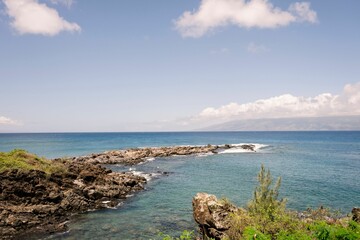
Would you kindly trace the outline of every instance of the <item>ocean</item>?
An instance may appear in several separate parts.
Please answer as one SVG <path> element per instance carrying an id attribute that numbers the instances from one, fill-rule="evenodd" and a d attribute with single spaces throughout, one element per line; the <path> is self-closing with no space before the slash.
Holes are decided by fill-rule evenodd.
<path id="1" fill-rule="evenodd" d="M 332 132 L 322 131 L 320 132 L 189 132 L 155 133 L 49 133 L 27 134 L 0 134 L 0 151 L 7 151 L 17 148 L 25 149 L 36 154 L 50 158 L 77 156 L 109 150 L 140 147 L 186 145 L 227 144 L 252 143 L 260 147 L 256 153 L 230 151 L 214 155 L 177 156 L 167 158 L 157 158 L 132 167 L 117 165 L 107 166 L 115 171 L 130 171 L 148 176 L 149 180 L 145 190 L 131 196 L 116 208 L 88 212 L 74 217 L 69 224 L 70 231 L 50 236 L 44 236 L 44 239 L 156 239 L 159 232 L 176 236 L 184 230 L 195 230 L 196 225 L 192 217 L 192 197 L 198 192 L 214 193 L 218 198 L 225 197 L 239 206 L 244 206 L 251 198 L 257 182 L 256 178 L 262 164 L 269 168 L 274 178 L 282 176 L 281 197 L 288 198 L 288 207 L 297 210 L 304 210 L 309 207 L 317 208 L 321 205 L 337 209 L 344 213 L 350 212 L 353 207 L 360 206 L 360 131 Z M 156 174 L 160 172 L 170 172 L 167 176 Z"/>

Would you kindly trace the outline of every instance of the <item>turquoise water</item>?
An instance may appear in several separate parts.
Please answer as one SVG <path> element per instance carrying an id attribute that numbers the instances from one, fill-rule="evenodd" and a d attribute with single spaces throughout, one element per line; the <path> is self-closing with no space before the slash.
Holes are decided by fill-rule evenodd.
<path id="1" fill-rule="evenodd" d="M 79 215 L 69 223 L 70 232 L 52 237 L 52 239 L 147 239 L 154 238 L 159 231 L 175 235 L 184 229 L 192 229 L 196 226 L 192 218 L 191 198 L 198 192 L 206 192 L 215 194 L 219 197 L 225 196 L 238 205 L 244 205 L 252 196 L 252 192 L 256 184 L 256 176 L 262 163 L 271 170 L 275 177 L 282 176 L 282 196 L 288 198 L 288 206 L 293 209 L 302 210 L 323 205 L 349 212 L 353 206 L 360 206 L 360 132 L 202 132 L 200 133 L 93 133 L 61 134 L 0 134 L 0 151 L 6 151 L 16 148 L 23 148 L 46 157 L 74 156 L 114 149 L 121 149 L 133 147 L 181 145 L 188 145 L 238 143 L 256 143 L 268 145 L 256 153 L 233 153 L 205 156 L 196 156 L 161 158 L 131 168 L 144 173 L 170 172 L 169 176 L 154 176 L 146 186 L 146 190 L 134 195 L 116 209 L 107 209 Z M 116 171 L 129 170 L 129 167 L 117 166 L 109 166 Z"/>

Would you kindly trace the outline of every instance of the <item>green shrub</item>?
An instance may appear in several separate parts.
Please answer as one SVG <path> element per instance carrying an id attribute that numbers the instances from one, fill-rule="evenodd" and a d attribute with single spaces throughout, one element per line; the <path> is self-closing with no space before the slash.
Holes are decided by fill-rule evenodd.
<path id="1" fill-rule="evenodd" d="M 319 240 L 356 240 L 360 239 L 360 233 L 359 228 L 360 230 L 359 224 L 353 221 L 349 221 L 349 222 L 346 227 L 340 224 L 329 224 L 323 221 L 316 221 L 309 227 L 312 231 L 315 238 Z"/>
<path id="2" fill-rule="evenodd" d="M 284 212 L 286 205 L 286 199 L 278 200 L 279 193 L 279 189 L 281 185 L 281 177 L 279 177 L 274 187 L 271 189 L 272 180 L 273 182 L 271 175 L 270 170 L 266 171 L 264 165 L 261 165 L 261 169 L 258 175 L 259 184 L 254 191 L 254 195 L 253 199 L 249 202 L 248 207 L 250 214 L 254 216 L 258 216 L 258 215 L 271 221 L 274 221 L 276 217 Z"/>
<path id="3" fill-rule="evenodd" d="M 158 234 L 161 239 L 164 240 L 192 240 L 196 237 L 195 236 L 193 231 L 184 230 L 180 236 L 175 238 L 167 234 L 161 233 Z"/>
<path id="4" fill-rule="evenodd" d="M 311 240 L 313 239 L 307 232 L 299 230 L 299 231 L 288 232 L 287 230 L 281 230 L 277 236 L 277 239 L 280 240 Z"/>
<path id="5" fill-rule="evenodd" d="M 247 240 L 271 240 L 271 236 L 270 236 L 259 231 L 255 228 L 251 227 L 246 227 L 243 234 L 243 238 Z"/>

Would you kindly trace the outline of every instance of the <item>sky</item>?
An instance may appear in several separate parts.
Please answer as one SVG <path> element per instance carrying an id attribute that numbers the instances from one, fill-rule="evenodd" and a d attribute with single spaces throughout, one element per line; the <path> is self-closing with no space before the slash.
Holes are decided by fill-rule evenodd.
<path id="1" fill-rule="evenodd" d="M 0 132 L 62 132 L 127 131 L 182 131 L 195 129 L 235 119 L 360 115 L 360 0 L 303 1 L 287 0 L 124 0 L 0 0 Z"/>

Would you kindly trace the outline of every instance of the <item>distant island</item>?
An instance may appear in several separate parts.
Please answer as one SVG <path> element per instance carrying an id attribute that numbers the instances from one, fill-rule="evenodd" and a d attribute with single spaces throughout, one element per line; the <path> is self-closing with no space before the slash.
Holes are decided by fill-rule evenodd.
<path id="1" fill-rule="evenodd" d="M 360 116 L 336 116 L 332 117 L 313 117 L 291 118 L 277 118 L 257 119 L 235 120 L 230 121 L 223 123 L 213 125 L 197 130 L 204 131 L 343 131 L 360 130 Z"/>

